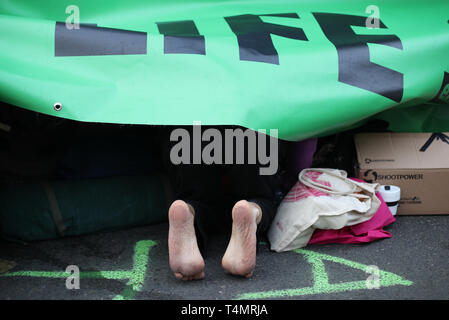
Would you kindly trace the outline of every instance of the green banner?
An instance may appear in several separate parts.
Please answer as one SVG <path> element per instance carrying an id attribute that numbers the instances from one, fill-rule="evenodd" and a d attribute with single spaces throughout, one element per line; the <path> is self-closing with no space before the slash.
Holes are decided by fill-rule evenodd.
<path id="1" fill-rule="evenodd" d="M 202 125 L 239 125 L 254 129 L 278 129 L 279 138 L 297 140 L 345 129 L 373 117 L 389 120 L 393 130 L 449 131 L 449 32 L 449 0 L 380 0 L 376 1 L 346 0 L 235 0 L 231 1 L 191 0 L 42 0 L 1 0 L 0 5 L 0 101 L 50 115 L 81 121 L 131 124 L 190 125 L 199 120 Z"/>

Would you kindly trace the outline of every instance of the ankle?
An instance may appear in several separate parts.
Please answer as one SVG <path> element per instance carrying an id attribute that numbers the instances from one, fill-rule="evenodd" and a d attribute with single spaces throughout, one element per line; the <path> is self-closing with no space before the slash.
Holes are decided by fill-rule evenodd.
<path id="1" fill-rule="evenodd" d="M 187 205 L 191 214 L 194 216 L 195 216 L 195 211 L 193 207 L 188 203 L 186 202 Z"/>
<path id="2" fill-rule="evenodd" d="M 262 210 L 258 204 L 253 202 L 249 202 L 251 209 L 255 216 L 256 222 L 256 224 L 259 224 L 261 220 L 262 216 Z"/>
<path id="3" fill-rule="evenodd" d="M 256 224 L 259 224 L 261 220 L 262 216 L 262 210 L 258 204 L 257 203 L 244 200 L 239 200 L 235 205 L 233 209 L 232 216 L 233 214 L 233 221 L 235 218 L 235 212 L 243 209 L 244 211 L 248 210 L 252 213 L 252 217 L 254 217 Z"/>

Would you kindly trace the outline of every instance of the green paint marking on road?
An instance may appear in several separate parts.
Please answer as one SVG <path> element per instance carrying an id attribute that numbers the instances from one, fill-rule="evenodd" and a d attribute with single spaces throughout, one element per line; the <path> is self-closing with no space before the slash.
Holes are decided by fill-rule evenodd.
<path id="1" fill-rule="evenodd" d="M 130 300 L 134 298 L 136 292 L 140 291 L 142 287 L 147 269 L 150 248 L 157 244 L 152 240 L 143 240 L 137 242 L 134 250 L 133 265 L 132 270 L 99 271 L 80 271 L 80 278 L 91 279 L 111 279 L 120 280 L 127 279 L 129 280 L 124 290 L 113 299 L 116 300 Z M 55 278 L 67 278 L 72 275 L 71 273 L 55 271 L 57 272 L 45 271 L 17 271 L 15 272 L 6 273 L 0 276 L 3 277 L 32 277 Z"/>
<path id="2" fill-rule="evenodd" d="M 122 292 L 112 299 L 115 300 L 133 300 L 135 295 L 135 290 L 134 292 L 133 286 L 128 284 Z"/>
<path id="3" fill-rule="evenodd" d="M 80 271 L 80 278 L 92 278 L 115 279 L 119 280 L 124 279 L 128 279 L 132 277 L 133 271 Z M 57 278 L 66 278 L 72 275 L 72 273 L 63 272 L 39 271 L 16 271 L 18 272 L 13 272 L 2 275 L 8 277 L 13 277 L 17 276 L 26 277 L 34 277 Z"/>
<path id="4" fill-rule="evenodd" d="M 312 266 L 313 286 L 309 287 L 259 292 L 254 292 L 239 294 L 236 299 L 258 299 L 280 297 L 287 297 L 318 294 L 325 294 L 350 291 L 355 290 L 368 290 L 366 280 L 333 284 L 329 283 L 328 275 L 325 268 L 324 261 L 329 261 L 337 263 L 366 272 L 368 266 L 363 264 L 341 258 L 303 249 L 294 250 L 294 252 L 301 254 L 305 257 L 307 262 Z M 133 266 L 132 270 L 99 271 L 84 271 L 80 272 L 80 278 L 93 279 L 103 279 L 128 280 L 124 289 L 112 299 L 117 300 L 131 300 L 135 298 L 136 293 L 140 291 L 144 283 L 145 276 L 148 268 L 149 254 L 150 249 L 158 243 L 152 240 L 143 240 L 137 242 L 135 246 L 133 260 Z M 31 277 L 54 278 L 67 278 L 73 274 L 65 272 L 39 271 L 17 271 L 0 275 L 0 277 Z M 379 270 L 379 287 L 386 287 L 398 285 L 410 286 L 414 283 L 399 276 L 393 273 Z"/>
<path id="5" fill-rule="evenodd" d="M 325 269 L 324 261 L 329 261 L 345 265 L 352 268 L 366 272 L 368 266 L 363 264 L 337 257 L 319 253 L 313 251 L 302 249 L 298 249 L 293 251 L 295 252 L 304 255 L 307 261 L 312 266 L 313 282 L 313 286 L 302 288 L 245 293 L 238 295 L 236 299 L 259 299 L 281 297 L 287 297 L 307 295 L 318 294 L 325 294 L 358 290 L 369 290 L 367 286 L 366 280 L 357 281 L 333 284 L 329 283 L 328 275 Z M 414 283 L 399 276 L 393 273 L 379 270 L 379 287 L 386 287 L 398 285 L 410 286 Z"/>
<path id="6" fill-rule="evenodd" d="M 141 290 L 143 285 L 148 263 L 149 257 L 149 249 L 157 243 L 151 240 L 146 240 L 144 241 L 139 241 L 136 245 L 135 250 L 133 267 L 133 271 L 125 288 L 121 293 L 114 298 L 114 300 L 130 300 L 134 299 L 135 293 Z"/>

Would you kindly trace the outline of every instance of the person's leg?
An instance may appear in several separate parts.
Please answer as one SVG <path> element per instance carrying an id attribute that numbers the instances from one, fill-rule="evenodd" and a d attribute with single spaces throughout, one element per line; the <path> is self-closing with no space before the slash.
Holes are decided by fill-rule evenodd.
<path id="1" fill-rule="evenodd" d="M 230 240 L 227 248 L 222 260 L 222 265 L 225 271 L 231 274 L 240 276 L 251 277 L 255 267 L 258 241 L 263 237 L 268 230 L 275 215 L 277 207 L 273 199 L 260 198 L 256 199 L 241 200 L 236 203 L 232 210 L 232 231 Z"/>
<path id="2" fill-rule="evenodd" d="M 276 192 L 280 189 L 280 184 L 277 176 L 268 176 L 260 175 L 259 168 L 257 165 L 235 165 L 227 173 L 229 189 L 228 192 L 230 201 L 235 204 L 232 208 L 232 232 L 228 246 L 222 260 L 222 265 L 226 272 L 235 275 L 250 277 L 252 276 L 256 263 L 257 243 L 264 236 L 276 214 L 277 206 Z M 247 199 L 243 200 L 235 202 L 238 199 Z"/>
<path id="3" fill-rule="evenodd" d="M 176 277 L 185 280 L 200 279 L 204 277 L 204 262 L 203 255 L 206 249 L 208 233 L 213 227 L 217 213 L 215 207 L 221 196 L 221 170 L 216 166 L 196 165 L 186 164 L 174 165 L 171 161 L 169 156 L 171 148 L 177 143 L 169 140 L 170 133 L 173 128 L 164 129 L 160 137 L 162 144 L 161 152 L 164 160 L 165 170 L 167 172 L 177 200 L 173 202 L 169 210 L 169 250 L 170 266 Z M 192 128 L 186 128 L 189 132 Z"/>

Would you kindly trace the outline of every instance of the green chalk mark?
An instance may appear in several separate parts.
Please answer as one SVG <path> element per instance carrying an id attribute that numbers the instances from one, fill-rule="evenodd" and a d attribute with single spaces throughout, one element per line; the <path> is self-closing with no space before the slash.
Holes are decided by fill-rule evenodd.
<path id="1" fill-rule="evenodd" d="M 275 290 L 270 291 L 245 293 L 238 295 L 236 299 L 262 299 L 278 297 L 297 296 L 317 294 L 325 294 L 350 291 L 355 290 L 368 290 L 365 280 L 349 282 L 334 284 L 330 284 L 327 273 L 325 269 L 324 260 L 342 264 L 355 269 L 366 271 L 368 266 L 363 264 L 337 257 L 319 253 L 313 251 L 302 249 L 298 249 L 294 252 L 304 255 L 308 263 L 312 264 L 313 286 L 309 287 L 295 289 Z M 399 276 L 393 273 L 379 270 L 379 287 L 386 287 L 398 285 L 410 286 L 414 283 Z"/>
<path id="2" fill-rule="evenodd" d="M 366 272 L 368 266 L 363 264 L 341 258 L 303 249 L 298 249 L 293 252 L 301 254 L 306 258 L 307 262 L 311 264 L 313 277 L 313 286 L 295 289 L 275 290 L 270 291 L 245 293 L 238 295 L 236 299 L 259 299 L 279 297 L 310 295 L 315 294 L 325 294 L 350 291 L 355 290 L 368 290 L 365 280 L 333 284 L 329 283 L 328 275 L 325 268 L 324 261 L 329 261 L 342 264 L 349 267 Z M 133 260 L 133 266 L 132 270 L 99 271 L 84 271 L 80 272 L 80 278 L 93 279 L 114 279 L 119 280 L 128 279 L 126 286 L 113 300 L 130 300 L 134 299 L 136 293 L 140 291 L 143 285 L 148 266 L 149 254 L 149 250 L 157 243 L 152 240 L 143 240 L 137 242 L 135 246 Z M 55 278 L 66 278 L 73 274 L 70 273 L 57 271 L 18 271 L 2 274 L 0 277 L 32 277 Z M 379 270 L 379 283 L 380 287 L 385 287 L 398 285 L 411 286 L 413 282 L 406 280 L 399 276 L 393 273 Z"/>
<path id="3" fill-rule="evenodd" d="M 136 292 L 140 290 L 144 282 L 145 275 L 147 270 L 147 266 L 149 258 L 149 252 L 150 248 L 157 244 L 155 243 L 157 242 L 150 240 L 137 241 L 134 251 L 133 266 L 133 270 L 97 271 L 80 271 L 80 278 L 91 279 L 113 279 L 120 280 L 127 279 L 129 280 L 124 290 L 113 299 L 115 300 L 130 300 L 134 298 Z M 1 277 L 33 277 L 56 278 L 66 278 L 73 274 L 70 273 L 57 271 L 56 272 L 46 271 L 18 271 L 14 272 L 6 273 L 0 276 Z"/>
<path id="4" fill-rule="evenodd" d="M 80 271 L 80 278 L 92 278 L 115 279 L 129 279 L 132 275 L 132 271 L 85 271 L 87 272 Z M 13 272 L 2 275 L 5 277 L 13 277 L 17 276 L 28 277 L 35 277 L 58 278 L 66 278 L 72 275 L 71 273 L 61 272 L 39 271 L 16 271 L 18 272 Z"/>
<path id="5" fill-rule="evenodd" d="M 145 276 L 147 269 L 149 249 L 157 243 L 151 240 L 146 240 L 144 241 L 140 241 L 136 244 L 134 258 L 133 271 L 125 288 L 121 293 L 114 298 L 114 300 L 130 300 L 134 299 L 135 293 L 141 290 L 143 285 Z"/>
<path id="6" fill-rule="evenodd" d="M 135 295 L 135 292 L 132 285 L 126 285 L 125 289 L 119 294 L 115 297 L 114 296 L 113 300 L 133 300 Z"/>

